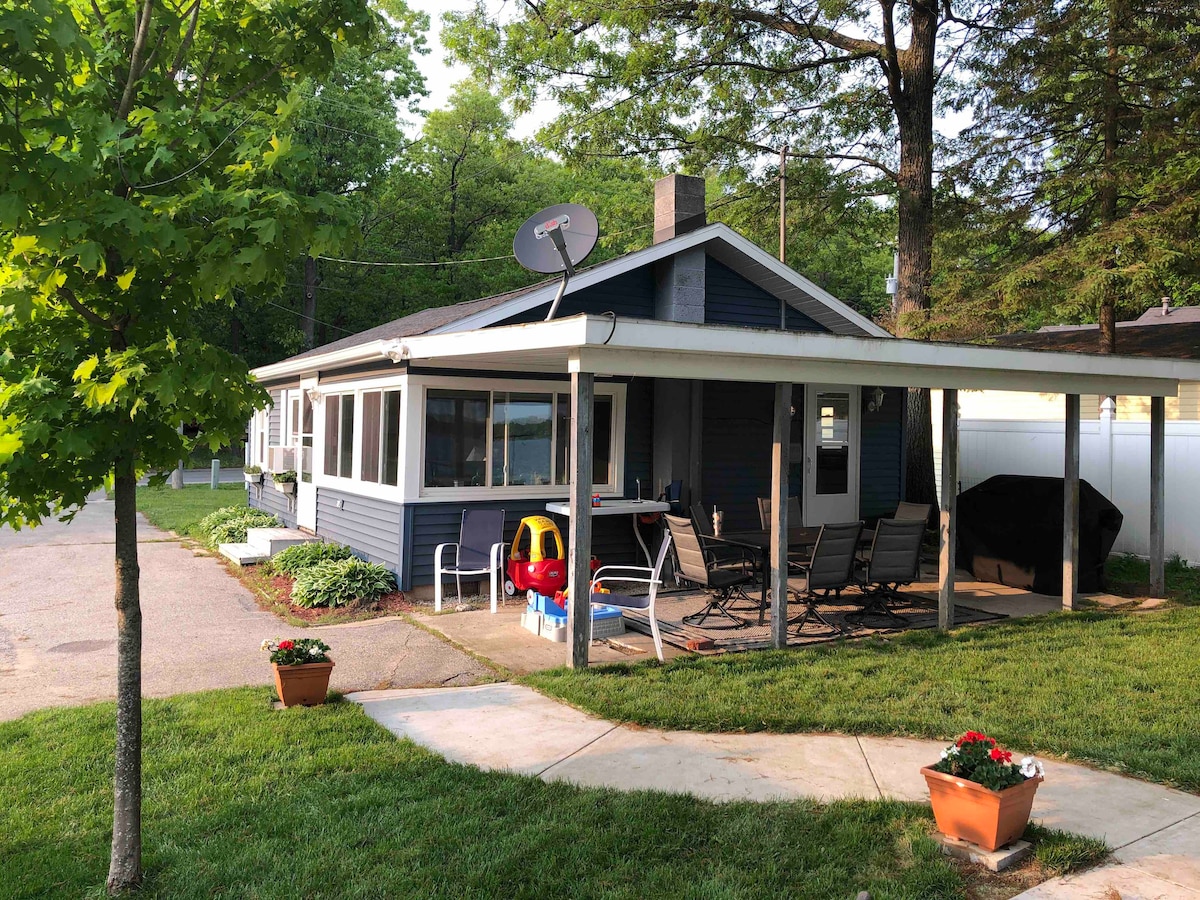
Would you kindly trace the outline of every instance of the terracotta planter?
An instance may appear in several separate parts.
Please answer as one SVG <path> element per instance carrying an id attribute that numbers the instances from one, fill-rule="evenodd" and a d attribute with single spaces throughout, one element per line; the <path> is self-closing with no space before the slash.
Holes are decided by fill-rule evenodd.
<path id="1" fill-rule="evenodd" d="M 1038 776 L 998 792 L 973 782 L 924 767 L 921 771 L 926 780 L 938 829 L 947 836 L 972 842 L 989 851 L 995 850 L 1020 838 L 1028 823 L 1036 790 L 1043 778 Z"/>
<path id="2" fill-rule="evenodd" d="M 272 664 L 278 696 L 285 707 L 300 705 L 309 706 L 323 704 L 327 695 L 329 681 L 334 663 L 330 661 L 322 663 L 313 663 L 298 665 L 284 665 Z"/>

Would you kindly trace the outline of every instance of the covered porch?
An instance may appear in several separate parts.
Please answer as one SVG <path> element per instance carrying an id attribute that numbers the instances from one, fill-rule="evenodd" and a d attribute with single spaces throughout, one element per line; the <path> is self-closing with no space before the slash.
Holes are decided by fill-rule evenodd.
<path id="1" fill-rule="evenodd" d="M 1157 539 L 1151 561 L 1152 583 L 1161 592 L 1163 573 L 1163 397 L 1176 395 L 1179 380 L 1200 379 L 1200 364 L 1175 360 L 1152 360 L 926 343 L 883 338 L 774 331 L 585 315 L 553 322 L 492 328 L 485 331 L 414 337 L 397 342 L 387 353 L 392 359 L 433 371 L 455 369 L 569 375 L 571 411 L 569 434 L 569 589 L 567 661 L 572 666 L 588 665 L 588 629 L 575 626 L 590 616 L 588 589 L 592 542 L 591 483 L 578 475 L 593 471 L 593 405 L 596 378 L 648 378 L 676 384 L 718 382 L 770 385 L 772 431 L 768 483 L 770 508 L 768 584 L 772 600 L 765 634 L 770 647 L 788 646 L 787 576 L 789 479 L 793 476 L 793 420 L 799 385 L 808 391 L 819 385 L 859 391 L 880 386 L 942 388 L 945 407 L 938 564 L 935 583 L 937 627 L 955 626 L 960 599 L 955 571 L 957 390 L 991 388 L 1066 394 L 1067 441 L 1064 462 L 1063 594 L 1054 603 L 1071 610 L 1077 601 L 1079 394 L 1090 393 L 1150 396 L 1153 422 L 1150 497 Z M 678 416 L 684 408 L 683 397 L 654 411 L 654 456 L 695 447 L 703 437 L 701 417 Z M 684 467 L 696 456 L 681 453 Z"/>

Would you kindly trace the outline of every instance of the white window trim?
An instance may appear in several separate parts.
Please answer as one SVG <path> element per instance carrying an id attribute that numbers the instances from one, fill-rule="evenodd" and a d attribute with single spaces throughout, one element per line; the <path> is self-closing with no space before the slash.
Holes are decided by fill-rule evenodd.
<path id="1" fill-rule="evenodd" d="M 426 399 L 429 390 L 469 390 L 494 392 L 570 394 L 570 383 L 563 381 L 432 376 L 409 376 L 410 393 L 416 404 L 410 408 L 406 432 L 413 452 L 410 457 L 417 461 L 413 480 L 409 484 L 409 490 L 416 489 L 416 494 L 410 494 L 406 502 L 443 502 L 516 499 L 557 499 L 568 495 L 569 486 L 556 484 L 511 486 L 428 487 L 424 486 Z M 612 444 L 610 448 L 613 483 L 593 488 L 604 498 L 616 498 L 624 495 L 626 412 L 626 385 L 619 382 L 596 382 L 595 391 L 598 396 L 611 396 L 613 404 Z M 491 446 L 491 410 L 489 405 L 488 430 L 489 469 Z"/>
<path id="2" fill-rule="evenodd" d="M 315 449 L 314 482 L 318 488 L 323 487 L 349 494 L 372 497 L 395 503 L 405 502 L 405 483 L 407 478 L 408 438 L 406 431 L 406 412 L 409 394 L 408 375 L 385 375 L 359 379 L 329 382 L 317 385 L 321 395 L 314 418 L 314 441 Z M 398 485 L 390 485 L 379 482 L 369 482 L 361 480 L 361 459 L 363 416 L 362 394 L 375 391 L 401 391 L 400 443 L 398 457 Z M 355 399 L 351 477 L 326 475 L 324 454 L 327 405 L 325 400 L 331 396 L 353 395 Z"/>

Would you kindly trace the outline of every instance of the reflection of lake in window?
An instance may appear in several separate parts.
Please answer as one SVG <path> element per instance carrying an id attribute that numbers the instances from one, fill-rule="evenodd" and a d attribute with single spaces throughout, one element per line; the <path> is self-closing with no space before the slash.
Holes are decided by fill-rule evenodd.
<path id="1" fill-rule="evenodd" d="M 487 435 L 489 392 L 447 391 L 430 390 L 426 399 L 426 424 L 425 485 L 431 487 L 480 486 L 487 484 Z"/>
<path id="2" fill-rule="evenodd" d="M 550 394 L 511 394 L 495 393 L 493 399 L 492 485 L 542 485 L 551 483 L 551 455 L 553 435 L 552 398 Z"/>

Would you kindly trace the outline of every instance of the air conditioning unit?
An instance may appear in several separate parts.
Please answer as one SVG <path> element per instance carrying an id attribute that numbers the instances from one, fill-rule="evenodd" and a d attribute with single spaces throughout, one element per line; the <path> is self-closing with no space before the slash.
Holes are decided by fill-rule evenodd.
<path id="1" fill-rule="evenodd" d="M 294 447 L 272 446 L 268 448 L 268 470 L 273 473 L 278 473 L 296 470 L 295 451 Z"/>

